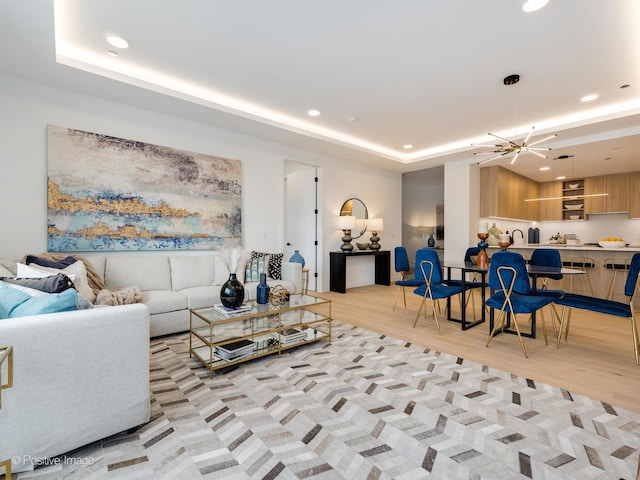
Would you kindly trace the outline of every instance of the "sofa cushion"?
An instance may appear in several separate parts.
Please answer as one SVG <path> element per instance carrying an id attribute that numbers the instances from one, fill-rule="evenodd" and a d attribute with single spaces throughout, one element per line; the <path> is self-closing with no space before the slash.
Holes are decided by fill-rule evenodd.
<path id="1" fill-rule="evenodd" d="M 13 272 L 12 272 L 1 265 L 0 266 L 0 277 L 12 277 L 16 274 Z"/>
<path id="2" fill-rule="evenodd" d="M 95 273 L 98 274 L 101 280 L 104 281 L 106 258 L 104 255 L 88 255 L 84 257 L 84 258 L 88 263 Z"/>
<path id="3" fill-rule="evenodd" d="M 169 257 L 171 272 L 172 290 L 179 291 L 191 287 L 207 285 L 213 285 L 215 278 L 216 256 L 212 255 L 192 256 L 183 255 Z"/>
<path id="4" fill-rule="evenodd" d="M 184 289 L 178 292 L 186 296 L 187 300 L 188 308 L 199 308 L 210 307 L 220 302 L 220 295 L 221 285 L 211 285 L 207 286 L 197 286 Z M 245 299 L 246 297 L 246 291 L 245 293 Z"/>
<path id="5" fill-rule="evenodd" d="M 282 279 L 282 271 L 283 253 L 278 253 L 272 254 L 270 256 L 268 277 L 278 280 Z"/>
<path id="6" fill-rule="evenodd" d="M 138 255 L 136 256 L 118 256 L 108 257 L 105 266 L 105 283 L 108 289 L 116 289 L 128 286 L 138 286 L 142 291 L 171 290 L 171 275 L 169 259 L 165 256 L 155 256 L 151 255 L 145 256 Z"/>
<path id="7" fill-rule="evenodd" d="M 156 314 L 181 310 L 187 309 L 187 297 L 181 293 L 168 290 L 154 290 L 150 291 L 142 291 L 142 301 L 149 309 L 151 315 Z"/>

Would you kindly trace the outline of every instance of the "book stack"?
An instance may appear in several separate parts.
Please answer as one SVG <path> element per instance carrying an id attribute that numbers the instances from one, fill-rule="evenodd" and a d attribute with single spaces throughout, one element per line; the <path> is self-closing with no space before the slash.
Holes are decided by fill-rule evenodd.
<path id="1" fill-rule="evenodd" d="M 280 332 L 281 342 L 282 345 L 285 346 L 301 342 L 307 338 L 307 335 L 306 331 L 302 331 L 294 328 L 289 328 L 291 329 L 284 330 Z"/>
<path id="2" fill-rule="evenodd" d="M 246 340 L 240 340 L 220 346 L 216 346 L 216 354 L 221 358 L 225 360 L 231 360 L 248 355 L 253 354 L 255 347 L 255 343 L 252 341 L 244 339 Z"/>
<path id="3" fill-rule="evenodd" d="M 231 317 L 243 315 L 251 312 L 254 306 L 247 304 L 243 304 L 237 308 L 233 308 L 227 307 L 221 304 L 215 304 L 213 310 L 218 314 L 227 317 Z"/>

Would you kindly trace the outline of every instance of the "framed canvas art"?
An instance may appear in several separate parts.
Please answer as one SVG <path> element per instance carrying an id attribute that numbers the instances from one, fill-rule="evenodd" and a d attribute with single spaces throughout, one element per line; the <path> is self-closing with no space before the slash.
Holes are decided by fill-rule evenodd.
<path id="1" fill-rule="evenodd" d="M 212 250 L 241 245 L 241 223 L 241 161 L 191 152 L 89 132 L 48 125 L 48 251 L 181 250 L 207 249 Z"/>

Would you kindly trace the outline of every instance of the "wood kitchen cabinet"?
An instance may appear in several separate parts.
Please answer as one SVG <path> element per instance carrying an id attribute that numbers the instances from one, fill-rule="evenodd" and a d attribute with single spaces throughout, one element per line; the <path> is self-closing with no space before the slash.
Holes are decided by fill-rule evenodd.
<path id="1" fill-rule="evenodd" d="M 538 220 L 538 202 L 524 202 L 525 198 L 536 198 L 539 193 L 538 183 L 521 175 L 499 166 L 481 168 L 480 173 L 481 191 L 480 198 L 480 215 L 484 217 L 497 217 L 522 220 Z"/>
<path id="2" fill-rule="evenodd" d="M 561 181 L 554 181 L 550 182 L 543 182 L 539 184 L 539 198 L 548 198 L 559 197 L 552 200 L 542 200 L 538 202 L 527 202 L 530 203 L 539 203 L 539 221 L 559 221 L 563 219 L 563 206 L 561 197 L 563 194 L 563 185 Z"/>
<path id="3" fill-rule="evenodd" d="M 635 172 L 631 172 L 629 175 L 629 217 L 633 219 L 640 219 L 640 171 Z"/>
<path id="4" fill-rule="evenodd" d="M 629 173 L 622 173 L 620 174 L 615 174 L 585 178 L 584 187 L 585 195 L 589 195 L 601 193 L 607 193 L 607 196 L 585 198 L 585 214 L 610 213 L 618 213 L 629 212 Z"/>

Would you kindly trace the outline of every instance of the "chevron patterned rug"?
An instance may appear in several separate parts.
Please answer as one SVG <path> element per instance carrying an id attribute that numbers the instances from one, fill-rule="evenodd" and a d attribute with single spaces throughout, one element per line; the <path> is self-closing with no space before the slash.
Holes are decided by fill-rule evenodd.
<path id="1" fill-rule="evenodd" d="M 636 479 L 640 449 L 640 415 L 557 388 L 349 325 L 334 322 L 333 343 L 315 343 L 243 364 L 209 378 L 209 372 L 188 354 L 189 334 L 151 339 L 152 420 L 132 434 L 120 434 L 69 453 L 68 457 L 92 458 L 91 466 L 64 465 L 40 468 L 17 478 L 118 479 L 406 479 Z"/>

